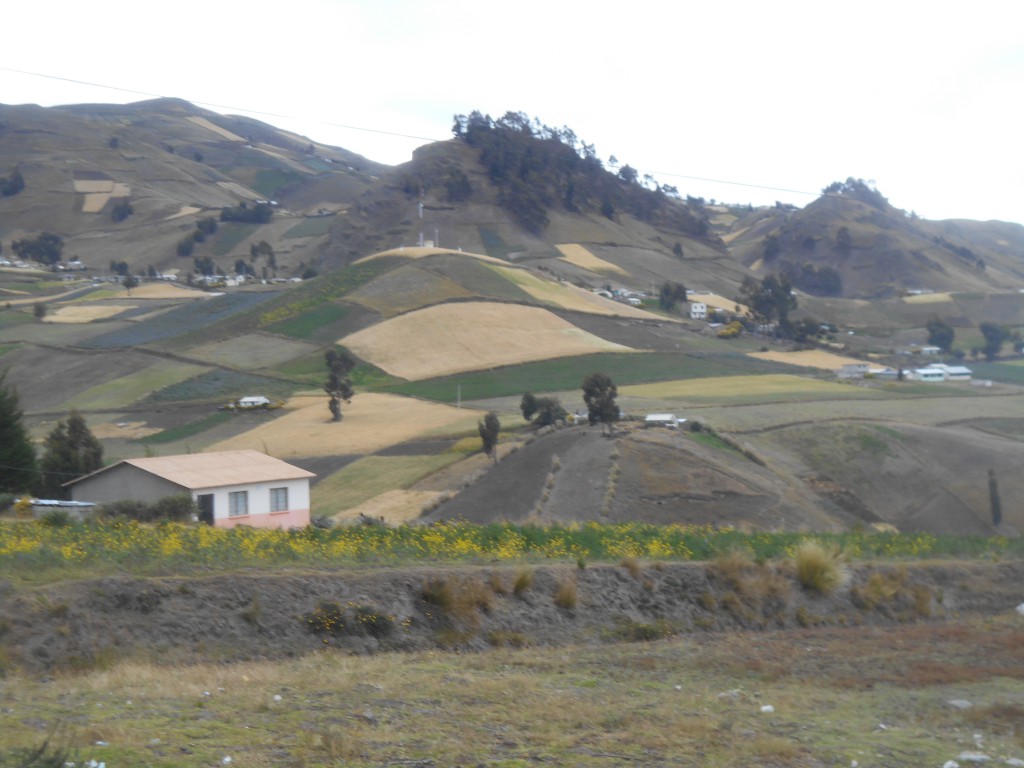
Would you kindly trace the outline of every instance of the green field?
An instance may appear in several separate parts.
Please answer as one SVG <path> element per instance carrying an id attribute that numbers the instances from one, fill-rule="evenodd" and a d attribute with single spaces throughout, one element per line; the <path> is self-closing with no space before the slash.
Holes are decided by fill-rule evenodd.
<path id="1" fill-rule="evenodd" d="M 285 335 L 304 340 L 312 338 L 320 328 L 344 320 L 351 312 L 352 307 L 346 304 L 325 303 L 320 306 L 277 323 L 267 326 L 268 331 Z"/>
<path id="2" fill-rule="evenodd" d="M 352 508 L 389 490 L 402 489 L 465 457 L 461 452 L 447 452 L 433 455 L 399 456 L 388 457 L 368 456 L 358 460 L 318 482 L 313 497 L 312 515 L 328 516 Z"/>
<path id="3" fill-rule="evenodd" d="M 486 399 L 520 394 L 526 391 L 539 392 L 558 392 L 578 389 L 587 376 L 595 372 L 607 373 L 619 387 L 631 384 L 711 377 L 738 376 L 799 370 L 793 366 L 757 360 L 741 355 L 731 354 L 699 356 L 682 354 L 645 352 L 641 353 L 614 353 L 587 355 L 525 364 L 382 387 L 379 391 L 425 398 L 442 402 L 455 402 L 460 392 L 463 400 Z"/>
<path id="4" fill-rule="evenodd" d="M 993 363 L 971 361 L 964 363 L 972 370 L 974 379 L 990 379 L 994 381 L 1007 384 L 1024 385 L 1024 361 L 993 362 Z"/>
<path id="5" fill-rule="evenodd" d="M 291 171 L 285 171 L 277 169 L 258 170 L 251 188 L 267 198 L 275 197 L 279 189 L 287 185 L 306 178 L 303 174 Z"/>
<path id="6" fill-rule="evenodd" d="M 141 438 L 139 442 L 146 444 L 165 444 L 189 438 L 202 433 L 235 417 L 235 414 L 229 411 L 219 411 L 192 422 Z"/>
<path id="7" fill-rule="evenodd" d="M 212 370 L 152 392 L 143 402 L 151 404 L 175 402 L 222 400 L 226 402 L 245 396 L 259 394 L 272 398 L 286 399 L 299 387 L 295 383 L 246 373 L 222 370 Z"/>
<path id="8" fill-rule="evenodd" d="M 329 232 L 336 219 L 335 216 L 320 216 L 306 218 L 300 223 L 287 230 L 282 237 L 286 238 L 298 238 L 323 235 Z"/>
<path id="9" fill-rule="evenodd" d="M 232 252 L 241 242 L 255 233 L 260 225 L 237 222 L 219 222 L 219 226 L 213 238 L 212 244 L 213 256 L 222 257 Z M 230 265 L 221 265 L 229 274 L 232 270 Z M 197 255 L 202 255 L 202 243 L 197 250 Z"/>
<path id="10" fill-rule="evenodd" d="M 208 367 L 172 361 L 162 360 L 134 373 L 108 381 L 85 390 L 69 400 L 62 406 L 61 410 L 79 409 L 86 410 L 119 408 L 134 403 L 163 389 L 174 386 L 210 371 Z"/>

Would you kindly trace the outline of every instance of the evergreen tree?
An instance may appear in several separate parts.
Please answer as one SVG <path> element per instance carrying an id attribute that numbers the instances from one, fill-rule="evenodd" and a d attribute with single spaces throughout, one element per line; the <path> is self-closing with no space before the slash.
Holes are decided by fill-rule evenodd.
<path id="1" fill-rule="evenodd" d="M 526 391 L 523 395 L 520 403 L 520 407 L 523 417 L 526 421 L 530 421 L 537 412 L 538 406 L 538 400 L 532 392 Z"/>
<path id="2" fill-rule="evenodd" d="M 4 383 L 6 371 L 0 372 L 0 492 L 13 493 L 23 493 L 31 488 L 36 478 L 36 453 L 22 422 L 23 415 L 20 409 L 17 391 Z"/>
<path id="3" fill-rule="evenodd" d="M 45 450 L 40 464 L 41 474 L 37 487 L 37 495 L 48 498 L 66 498 L 66 490 L 62 487 L 64 483 L 103 468 L 103 448 L 89 429 L 84 419 L 76 410 L 72 410 L 66 421 L 60 421 L 54 429 L 49 433 L 44 442 Z"/>

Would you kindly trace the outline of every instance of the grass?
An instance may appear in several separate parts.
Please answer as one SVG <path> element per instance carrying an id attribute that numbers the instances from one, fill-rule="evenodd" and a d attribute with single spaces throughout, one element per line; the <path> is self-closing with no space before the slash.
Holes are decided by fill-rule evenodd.
<path id="1" fill-rule="evenodd" d="M 316 308 L 267 327 L 269 331 L 305 340 L 313 337 L 315 333 L 320 327 L 344 320 L 351 311 L 350 307 L 343 304 L 325 303 Z"/>
<path id="2" fill-rule="evenodd" d="M 236 222 L 219 222 L 217 231 L 213 237 L 212 249 L 214 257 L 222 257 L 233 252 L 241 242 L 254 234 L 261 225 Z M 231 269 L 230 265 L 225 265 L 225 269 Z M 203 255 L 200 250 L 196 255 Z"/>
<path id="3" fill-rule="evenodd" d="M 571 768 L 596 765 L 699 765 L 711 768 L 740 765 L 939 765 L 974 747 L 970 735 L 981 732 L 988 755 L 1020 756 L 1024 748 L 1020 733 L 1019 682 L 998 673 L 1020 662 L 1020 633 L 1003 623 L 975 623 L 948 627 L 906 626 L 868 630 L 822 630 L 718 634 L 713 643 L 665 638 L 655 642 L 518 650 L 506 647 L 475 654 L 407 653 L 355 657 L 327 651 L 284 661 L 166 667 L 123 660 L 104 670 L 46 678 L 13 676 L 3 683 L 11 705 L 0 710 L 5 751 L 39 746 L 52 722 L 75 722 L 67 734 L 79 760 L 167 768 L 190 764 L 277 765 L 487 765 L 511 768 L 542 762 Z M 623 629 L 637 639 L 656 639 L 671 629 L 656 623 Z M 493 645 L 526 644 L 523 637 L 495 635 Z M 945 703 L 954 696 L 977 704 L 964 712 Z M 978 648 L 986 649 L 986 665 L 978 665 Z M 930 664 L 920 663 L 925 648 Z"/>
<path id="4" fill-rule="evenodd" d="M 367 456 L 350 464 L 318 482 L 313 499 L 312 515 L 329 516 L 354 507 L 389 490 L 406 488 L 421 479 L 461 459 L 459 454 L 443 453 L 434 455 L 400 456 L 389 457 Z"/>
<path id="5" fill-rule="evenodd" d="M 268 199 L 275 197 L 278 190 L 287 185 L 296 181 L 305 179 L 306 175 L 295 172 L 276 169 L 265 169 L 257 171 L 251 188 Z"/>
<path id="6" fill-rule="evenodd" d="M 327 234 L 336 220 L 336 216 L 324 216 L 310 217 L 305 219 L 300 223 L 287 230 L 283 235 L 284 238 L 299 238 L 316 236 Z"/>
<path id="7" fill-rule="evenodd" d="M 808 539 L 798 544 L 794 552 L 794 560 L 799 581 L 804 588 L 825 595 L 831 594 L 846 581 L 846 574 L 842 558 L 837 548 L 829 547 L 813 539 Z"/>
<path id="8" fill-rule="evenodd" d="M 183 425 L 175 427 L 141 438 L 139 442 L 149 445 L 169 443 L 193 437 L 237 417 L 234 413 L 227 411 L 219 411 Z"/>
<path id="9" fill-rule="evenodd" d="M 255 393 L 273 398 L 284 399 L 290 396 L 298 387 L 294 383 L 247 373 L 225 370 L 213 370 L 156 391 L 141 402 L 148 404 L 156 404 L 168 402 L 222 400 L 226 402 Z"/>
<path id="10" fill-rule="evenodd" d="M 141 370 L 87 389 L 67 401 L 60 409 L 65 410 L 73 408 L 84 410 L 120 408 L 138 401 L 160 390 L 180 384 L 210 371 L 208 367 L 175 361 L 167 361 L 161 360 Z"/>
<path id="11" fill-rule="evenodd" d="M 486 399 L 521 394 L 526 391 L 553 392 L 576 390 L 587 376 L 596 371 L 607 373 L 622 391 L 624 386 L 649 382 L 677 380 L 682 376 L 693 378 L 738 376 L 761 372 L 766 373 L 782 370 L 782 365 L 753 360 L 742 355 L 703 356 L 652 352 L 648 353 L 600 353 L 529 363 L 381 387 L 384 391 L 450 403 L 455 401 L 460 387 L 462 400 Z"/>

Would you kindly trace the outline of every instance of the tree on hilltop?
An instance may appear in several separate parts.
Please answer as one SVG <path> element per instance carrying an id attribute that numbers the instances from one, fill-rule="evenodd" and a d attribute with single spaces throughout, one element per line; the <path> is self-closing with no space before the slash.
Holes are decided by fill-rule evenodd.
<path id="1" fill-rule="evenodd" d="M 612 433 L 612 426 L 618 418 L 619 410 L 616 403 L 617 387 L 607 374 L 594 372 L 583 381 L 582 386 L 584 401 L 588 409 L 588 420 L 591 425 L 601 423 L 603 432 Z"/>

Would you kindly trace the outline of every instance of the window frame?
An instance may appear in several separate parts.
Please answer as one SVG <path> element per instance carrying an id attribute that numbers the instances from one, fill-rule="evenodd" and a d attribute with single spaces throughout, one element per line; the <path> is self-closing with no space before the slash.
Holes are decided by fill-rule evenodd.
<path id="1" fill-rule="evenodd" d="M 285 512 L 289 510 L 289 494 L 287 485 L 280 487 L 273 487 L 269 489 L 269 509 L 271 513 Z M 282 495 L 283 497 L 283 506 L 278 505 Z"/>
<path id="2" fill-rule="evenodd" d="M 239 491 L 228 491 L 228 503 L 229 517 L 234 517 L 247 516 L 249 512 L 248 490 L 243 490 Z"/>

